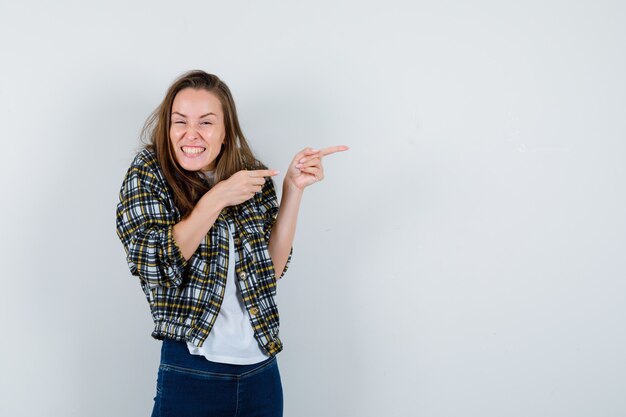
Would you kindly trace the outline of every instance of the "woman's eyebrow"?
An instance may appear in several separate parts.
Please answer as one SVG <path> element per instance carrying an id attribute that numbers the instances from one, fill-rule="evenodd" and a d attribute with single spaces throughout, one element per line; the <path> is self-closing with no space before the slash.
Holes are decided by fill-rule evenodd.
<path id="1" fill-rule="evenodd" d="M 216 114 L 212 112 L 209 112 L 209 113 L 202 115 L 198 118 L 203 118 L 212 115 L 216 116 Z M 179 112 L 173 110 L 172 115 L 176 114 L 182 117 L 186 118 L 187 116 Z"/>

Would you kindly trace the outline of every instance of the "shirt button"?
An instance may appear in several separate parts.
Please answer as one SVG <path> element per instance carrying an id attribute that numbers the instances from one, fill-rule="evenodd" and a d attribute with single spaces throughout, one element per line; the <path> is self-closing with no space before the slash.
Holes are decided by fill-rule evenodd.
<path id="1" fill-rule="evenodd" d="M 269 350 L 270 350 L 274 349 L 276 345 L 275 342 L 271 341 L 267 344 L 268 351 Z"/>
<path id="2" fill-rule="evenodd" d="M 256 307 L 252 307 L 249 311 L 252 316 L 256 316 L 259 312 L 259 309 Z"/>
<path id="3" fill-rule="evenodd" d="M 240 242 L 240 238 L 234 238 L 234 243 L 235 245 L 239 245 L 241 241 Z"/>
<path id="4" fill-rule="evenodd" d="M 247 274 L 243 271 L 241 273 L 240 271 L 239 277 L 241 281 L 242 279 L 242 281 L 246 279 Z"/>

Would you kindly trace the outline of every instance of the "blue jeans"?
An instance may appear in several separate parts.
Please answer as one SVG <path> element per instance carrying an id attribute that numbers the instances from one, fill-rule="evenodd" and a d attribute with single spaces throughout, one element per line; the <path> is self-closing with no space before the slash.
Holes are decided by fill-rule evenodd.
<path id="1" fill-rule="evenodd" d="M 283 403 L 282 386 L 276 358 L 270 358 L 260 363 L 251 365 L 235 365 L 212 362 L 201 356 L 189 354 L 186 343 L 165 339 L 162 346 L 160 367 L 158 372 L 157 389 L 152 417 L 182 417 L 186 416 L 201 417 L 216 417 L 220 416 L 237 417 L 281 417 L 283 413 Z"/>

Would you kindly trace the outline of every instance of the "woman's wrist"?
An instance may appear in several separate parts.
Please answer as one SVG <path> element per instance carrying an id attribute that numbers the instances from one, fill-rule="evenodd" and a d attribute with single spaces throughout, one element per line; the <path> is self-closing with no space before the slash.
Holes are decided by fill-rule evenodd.
<path id="1" fill-rule="evenodd" d="M 299 188 L 294 184 L 286 179 L 283 182 L 283 199 L 287 193 L 287 195 L 299 196 L 301 197 L 304 191 L 304 189 L 303 188 Z"/>

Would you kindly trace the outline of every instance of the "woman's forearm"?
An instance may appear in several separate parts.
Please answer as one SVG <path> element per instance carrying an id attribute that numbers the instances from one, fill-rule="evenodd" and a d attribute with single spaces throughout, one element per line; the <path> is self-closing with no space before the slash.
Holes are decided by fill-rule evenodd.
<path id="1" fill-rule="evenodd" d="M 221 211 L 224 207 L 218 198 L 217 195 L 209 191 L 200 199 L 190 214 L 173 227 L 173 234 L 174 240 L 178 246 L 184 258 L 189 260 L 198 247 L 201 242 L 215 222 Z"/>
<path id="2" fill-rule="evenodd" d="M 276 276 L 280 277 L 286 265 L 293 243 L 296 227 L 298 214 L 303 192 L 303 190 L 283 184 L 283 188 L 280 207 L 278 212 L 276 221 L 272 229 L 268 248 L 271 256 L 275 271 Z"/>
<path id="3" fill-rule="evenodd" d="M 231 177 L 216 184 L 199 200 L 189 216 L 174 226 L 174 239 L 178 245 L 184 257 L 188 260 L 196 250 L 203 239 L 215 222 L 220 213 L 225 207 L 238 205 L 252 198 L 254 194 L 261 191 L 267 177 L 275 176 L 279 171 L 271 170 L 242 170 L 235 173 Z"/>

